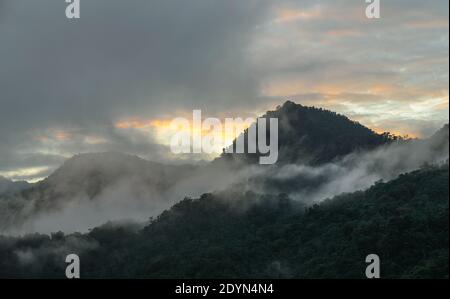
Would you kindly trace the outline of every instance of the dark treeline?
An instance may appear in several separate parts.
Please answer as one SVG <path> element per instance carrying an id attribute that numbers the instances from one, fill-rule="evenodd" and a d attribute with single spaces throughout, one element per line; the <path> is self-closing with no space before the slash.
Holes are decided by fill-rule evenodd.
<path id="1" fill-rule="evenodd" d="M 366 191 L 342 195 L 313 206 L 306 207 L 282 194 L 275 196 L 263 196 L 252 193 L 238 194 L 227 193 L 207 194 L 198 199 L 185 199 L 144 226 L 109 224 L 93 229 L 87 234 L 71 234 L 55 233 L 50 236 L 37 234 L 20 237 L 0 237 L 0 277 L 11 278 L 39 277 L 44 278 L 65 278 L 65 255 L 76 252 L 80 256 L 82 278 L 307 278 L 364 278 L 366 265 L 365 258 L 368 254 L 379 254 L 381 261 L 381 274 L 383 278 L 448 278 L 449 214 L 448 164 L 440 167 L 426 167 L 421 170 L 402 175 L 388 183 L 379 182 Z"/>

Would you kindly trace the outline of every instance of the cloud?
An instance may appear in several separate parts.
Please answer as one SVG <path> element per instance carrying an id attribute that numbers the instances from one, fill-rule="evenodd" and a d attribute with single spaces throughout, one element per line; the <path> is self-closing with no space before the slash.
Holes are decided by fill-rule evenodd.
<path id="1" fill-rule="evenodd" d="M 169 111 L 199 108 L 212 111 L 222 111 L 227 107 L 244 103 L 241 99 L 247 99 L 246 105 L 250 106 L 257 101 L 257 84 L 243 54 L 253 31 L 267 7 L 259 5 L 259 1 L 189 1 L 130 1 L 125 6 L 122 1 L 85 1 L 82 5 L 82 18 L 74 22 L 67 20 L 64 15 L 65 3 L 46 0 L 37 2 L 19 1 L 2 1 L 2 25 L 0 29 L 0 37 L 3 41 L 0 50 L 0 108 L 0 137 L 4 143 L 2 152 L 15 152 L 22 148 L 22 143 L 31 144 L 30 151 L 36 150 L 37 145 L 29 140 L 30 131 L 38 130 L 81 131 L 88 137 L 102 131 L 99 139 L 106 139 L 120 150 L 133 152 L 133 148 L 145 144 L 149 146 L 144 152 L 151 153 L 156 146 L 149 141 L 136 144 L 114 131 L 114 122 L 124 117 L 160 117 Z M 64 135 L 64 142 L 76 146 L 63 152 L 59 147 L 46 149 L 66 155 L 75 154 L 79 147 L 87 147 L 89 152 L 99 147 L 89 148 L 87 142 L 76 142 L 68 135 Z"/>
<path id="2" fill-rule="evenodd" d="M 343 1 L 283 1 L 277 2 L 275 13 L 266 26 L 261 26 L 252 48 L 252 59 L 258 70 L 261 80 L 261 95 L 273 98 L 275 103 L 280 97 L 289 97 L 301 103 L 323 107 L 361 119 L 358 114 L 364 114 L 374 106 L 384 107 L 376 111 L 379 119 L 369 118 L 368 126 L 383 127 L 383 122 L 378 120 L 388 120 L 392 125 L 398 116 L 403 120 L 402 125 L 393 130 L 406 134 L 417 134 L 420 130 L 430 133 L 429 126 L 435 130 L 448 120 L 448 113 L 442 108 L 448 107 L 448 1 L 436 1 L 430 6 L 420 1 L 392 1 L 381 3 L 381 20 L 369 20 L 364 16 L 365 2 Z M 314 18 L 302 18 L 302 14 L 310 11 L 321 12 Z M 427 123 L 427 128 L 422 130 L 416 127 L 419 121 Z"/>
<path id="3" fill-rule="evenodd" d="M 308 165 L 296 164 L 290 164 L 279 167 L 263 168 L 258 166 L 245 169 L 241 174 L 245 174 L 236 180 L 237 183 L 233 190 L 243 189 L 264 194 L 277 194 L 284 193 L 307 204 L 313 204 L 338 195 L 367 189 L 378 181 L 389 181 L 401 174 L 416 170 L 428 164 L 437 165 L 447 163 L 449 158 L 448 127 L 444 131 L 430 139 L 418 141 L 397 142 L 379 147 L 373 150 L 353 153 L 333 162 L 313 167 Z"/>
<path id="4" fill-rule="evenodd" d="M 430 132 L 449 120 L 444 109 L 448 104 L 448 1 L 439 0 L 428 3 L 414 0 L 385 1 L 382 5 L 382 19 L 369 21 L 364 17 L 365 3 L 346 0 L 331 1 L 251 0 L 208 1 L 156 0 L 147 1 L 131 0 L 125 5 L 119 0 L 82 1 L 81 20 L 66 20 L 64 13 L 66 3 L 62 1 L 2 0 L 0 6 L 0 116 L 0 171 L 23 168 L 45 166 L 54 169 L 58 162 L 53 157 L 67 157 L 80 152 L 116 150 L 137 154 L 157 160 L 168 158 L 166 148 L 148 134 L 120 132 L 114 125 L 125 119 L 163 119 L 198 109 L 214 117 L 228 112 L 241 117 L 279 105 L 284 97 L 307 98 L 307 103 L 354 115 L 358 119 L 375 105 L 385 108 L 377 110 L 378 118 L 367 118 L 370 125 L 382 127 L 385 120 L 394 125 L 393 106 L 401 115 L 403 125 L 395 130 L 405 133 Z M 427 106 L 430 100 L 440 101 L 431 114 Z M 42 161 L 30 163 L 29 155 L 40 156 Z M 416 127 L 421 122 L 427 125 L 426 131 Z M 420 107 L 411 114 L 410 106 Z"/>

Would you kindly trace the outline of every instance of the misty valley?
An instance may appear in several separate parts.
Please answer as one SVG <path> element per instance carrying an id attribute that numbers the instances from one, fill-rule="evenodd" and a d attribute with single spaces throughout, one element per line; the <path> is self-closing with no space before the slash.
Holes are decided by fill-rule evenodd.
<path id="1" fill-rule="evenodd" d="M 324 109 L 304 106 L 289 101 L 260 117 L 279 119 L 279 161 L 273 165 L 258 164 L 260 153 L 224 153 L 211 162 L 173 165 L 148 161 L 138 157 L 117 152 L 81 154 L 71 158 L 44 180 L 33 184 L 0 180 L 0 278 L 65 278 L 65 256 L 75 253 L 80 258 L 82 278 L 365 278 L 366 256 L 374 253 L 379 256 L 383 278 L 448 278 L 448 125 L 426 139 L 411 139 L 386 133 L 380 134 L 342 115 Z"/>

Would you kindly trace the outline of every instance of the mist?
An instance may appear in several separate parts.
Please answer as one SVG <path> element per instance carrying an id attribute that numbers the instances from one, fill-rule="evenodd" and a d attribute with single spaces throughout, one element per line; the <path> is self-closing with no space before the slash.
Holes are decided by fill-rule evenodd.
<path id="1" fill-rule="evenodd" d="M 436 165 L 448 163 L 449 156 L 448 127 L 444 127 L 440 133 L 427 140 L 413 140 L 399 141 L 379 147 L 371 151 L 357 152 L 348 155 L 334 162 L 314 167 L 300 164 L 288 164 L 281 167 L 274 167 L 267 170 L 256 167 L 248 174 L 248 179 L 245 184 L 241 184 L 242 188 L 263 193 L 286 193 L 293 199 L 299 200 L 307 204 L 314 204 L 343 193 L 348 193 L 366 189 L 379 181 L 389 181 L 404 173 L 410 172 L 429 165 Z"/>
<path id="2" fill-rule="evenodd" d="M 243 162 L 239 165 L 218 162 L 204 165 L 165 165 L 146 161 L 137 157 L 110 153 L 84 155 L 70 160 L 36 188 L 28 190 L 13 197 L 0 200 L 0 228 L 2 234 L 17 235 L 36 232 L 45 233 L 60 231 L 67 233 L 86 232 L 109 221 L 134 221 L 145 223 L 151 218 L 157 216 L 185 197 L 196 198 L 203 194 L 231 190 L 235 192 L 244 192 L 251 191 L 257 194 L 287 194 L 290 198 L 308 205 L 318 203 L 325 199 L 344 193 L 367 189 L 378 181 L 388 181 L 401 174 L 421 168 L 428 164 L 439 164 L 448 161 L 449 152 L 448 143 L 448 129 L 444 129 L 430 139 L 398 141 L 369 151 L 356 152 L 340 158 L 332 162 L 316 166 L 302 164 L 264 165 L 248 165 Z"/>

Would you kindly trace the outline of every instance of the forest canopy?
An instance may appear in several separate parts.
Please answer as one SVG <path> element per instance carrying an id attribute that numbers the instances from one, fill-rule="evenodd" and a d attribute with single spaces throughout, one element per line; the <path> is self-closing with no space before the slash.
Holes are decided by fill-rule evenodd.
<path id="1" fill-rule="evenodd" d="M 429 166 L 414 172 L 401 175 L 396 179 L 387 183 L 379 182 L 367 190 L 338 196 L 319 204 L 307 207 L 283 194 L 276 196 L 266 196 L 250 192 L 244 193 L 224 192 L 204 195 L 197 199 L 186 198 L 145 225 L 108 223 L 85 234 L 65 234 L 61 232 L 50 235 L 33 234 L 22 237 L 0 237 L 0 277 L 32 278 L 64 278 L 65 256 L 70 253 L 76 253 L 80 255 L 83 278 L 336 278 L 364 278 L 365 258 L 368 254 L 376 253 L 380 256 L 382 278 L 448 278 L 448 197 L 448 163 L 443 166 Z"/>

